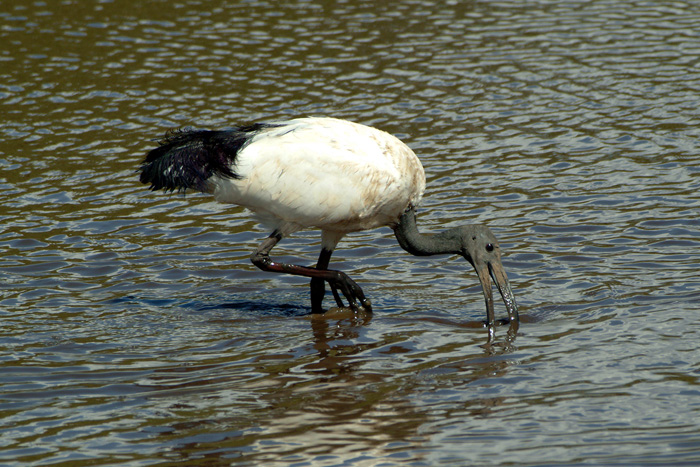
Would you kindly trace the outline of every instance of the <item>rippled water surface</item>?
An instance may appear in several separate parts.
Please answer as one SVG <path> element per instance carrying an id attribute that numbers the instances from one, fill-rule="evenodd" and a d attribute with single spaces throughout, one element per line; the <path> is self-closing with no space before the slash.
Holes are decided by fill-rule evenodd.
<path id="1" fill-rule="evenodd" d="M 694 2 L 411 2 L 256 2 L 160 1 L 30 2 L 10 0 L 0 4 L 0 416 L 0 463 L 28 465 L 149 465 L 163 463 L 197 465 L 562 465 L 697 464 L 700 460 L 700 216 L 700 35 L 700 6 Z M 376 306 L 374 316 L 310 318 L 307 280 L 261 273 L 247 259 L 265 232 L 241 208 L 219 205 L 203 195 L 150 193 L 137 180 L 136 168 L 146 150 L 170 127 L 226 127 L 238 122 L 283 119 L 303 115 L 334 116 L 376 126 L 399 136 L 422 157 L 429 186 L 419 216 L 425 232 L 472 222 L 488 224 L 498 236 L 523 319 L 517 338 L 508 346 L 503 326 L 497 330 L 499 345 L 485 348 L 484 307 L 475 273 L 459 258 L 417 258 L 404 254 L 388 229 L 352 234 L 342 241 L 332 264 L 357 279 Z M 282 242 L 275 250 L 280 258 L 312 265 L 319 250 L 319 232 L 308 231 Z"/>

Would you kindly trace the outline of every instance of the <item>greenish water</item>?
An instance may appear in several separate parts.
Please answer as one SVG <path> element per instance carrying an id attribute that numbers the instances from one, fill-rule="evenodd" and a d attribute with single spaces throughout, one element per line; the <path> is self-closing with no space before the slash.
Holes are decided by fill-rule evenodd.
<path id="1" fill-rule="evenodd" d="M 0 5 L 0 368 L 0 462 L 10 465 L 418 465 L 694 465 L 700 462 L 700 328 L 697 317 L 700 310 L 700 158 L 697 147 L 700 124 L 700 7 L 691 2 L 293 2 L 284 6 L 261 2 L 10 2 Z M 373 317 L 310 319 L 307 281 L 259 272 L 247 258 L 267 232 L 254 224 L 243 209 L 218 205 L 205 196 L 152 194 L 137 182 L 137 164 L 159 136 L 173 126 L 222 127 L 245 121 L 276 120 L 306 115 L 333 116 L 373 125 L 399 136 L 421 156 L 429 181 L 420 216 L 426 231 L 473 222 L 488 224 L 502 241 L 505 265 L 524 319 L 513 345 L 485 350 L 484 307 L 475 273 L 459 258 L 417 258 L 404 254 L 388 229 L 353 234 L 342 241 L 332 264 L 357 280 L 375 305 Z M 319 232 L 302 232 L 275 248 L 280 258 L 312 265 L 319 251 Z"/>

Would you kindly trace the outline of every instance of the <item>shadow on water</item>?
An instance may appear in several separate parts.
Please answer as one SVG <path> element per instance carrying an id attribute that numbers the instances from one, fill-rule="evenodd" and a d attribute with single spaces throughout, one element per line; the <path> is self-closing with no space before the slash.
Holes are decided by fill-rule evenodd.
<path id="1" fill-rule="evenodd" d="M 286 317 L 295 317 L 304 316 L 310 313 L 308 308 L 301 305 L 288 304 L 282 303 L 270 303 L 262 299 L 258 301 L 244 299 L 239 301 L 223 303 L 219 305 L 205 305 L 197 309 L 204 311 L 218 309 L 234 310 L 243 313 L 248 313 L 253 316 L 257 315 L 276 316 L 281 318 Z M 192 304 L 193 308 L 197 308 L 196 304 Z"/>

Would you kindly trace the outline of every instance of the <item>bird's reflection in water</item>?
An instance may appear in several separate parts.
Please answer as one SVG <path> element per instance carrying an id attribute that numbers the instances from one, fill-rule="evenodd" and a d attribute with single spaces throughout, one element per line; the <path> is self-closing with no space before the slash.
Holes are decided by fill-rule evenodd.
<path id="1" fill-rule="evenodd" d="M 359 336 L 358 327 L 369 325 L 373 317 L 373 312 L 357 311 L 344 307 L 333 307 L 322 313 L 316 313 L 309 315 L 315 342 L 315 348 L 320 352 L 327 352 L 329 346 L 328 342 L 337 339 L 355 339 Z M 484 320 L 459 321 L 445 318 L 426 316 L 421 315 L 420 320 L 456 328 L 487 329 L 487 338 L 485 343 L 481 345 L 487 354 L 494 355 L 516 351 L 515 342 L 519 329 L 520 321 L 507 318 L 500 319 L 495 322 L 495 326 L 491 327 Z M 496 340 L 493 331 L 495 327 L 504 327 L 507 326 L 506 336 L 501 340 Z"/>
<path id="2" fill-rule="evenodd" d="M 431 434 L 439 432 L 446 413 L 468 417 L 488 417 L 508 406 L 508 398 L 483 392 L 479 387 L 496 378 L 505 380 L 513 364 L 506 343 L 494 343 L 487 347 L 480 346 L 488 336 L 484 322 L 436 317 L 428 311 L 402 314 L 387 309 L 384 314 L 361 313 L 345 308 L 332 308 L 323 314 L 295 315 L 285 317 L 305 326 L 295 329 L 303 334 L 308 323 L 313 337 L 293 351 L 288 348 L 268 349 L 253 359 L 256 377 L 243 379 L 237 377 L 228 384 L 238 396 L 245 395 L 255 401 L 254 407 L 264 406 L 263 413 L 253 407 L 248 415 L 237 414 L 229 419 L 217 419 L 217 423 L 228 423 L 239 431 L 229 439 L 196 442 L 197 449 L 238 449 L 241 431 L 258 440 L 240 457 L 242 461 L 267 465 L 271 459 L 301 450 L 310 455 L 335 454 L 351 458 L 358 453 L 369 459 L 383 459 L 409 446 L 416 452 L 431 444 Z"/>
<path id="3" fill-rule="evenodd" d="M 366 348 L 366 345 L 351 343 L 359 337 L 359 328 L 367 325 L 372 321 L 373 313 L 364 311 L 355 311 L 348 308 L 333 307 L 321 314 L 311 314 L 309 317 L 314 338 L 314 346 L 322 360 L 319 365 L 329 364 L 329 370 L 338 370 L 339 359 L 355 354 Z M 322 359 L 330 359 L 325 363 Z M 344 340 L 348 345 L 341 344 Z M 334 341 L 337 345 L 331 346 Z"/>

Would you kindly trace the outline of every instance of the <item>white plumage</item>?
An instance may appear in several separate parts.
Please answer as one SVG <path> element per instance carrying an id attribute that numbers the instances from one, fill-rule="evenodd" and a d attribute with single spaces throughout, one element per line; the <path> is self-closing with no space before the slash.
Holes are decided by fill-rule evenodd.
<path id="1" fill-rule="evenodd" d="M 210 178 L 208 191 L 220 202 L 242 205 L 254 212 L 259 220 L 286 236 L 304 228 L 317 228 L 323 231 L 324 247 L 332 250 L 345 233 L 395 224 L 409 205 L 417 205 L 425 189 L 425 174 L 420 161 L 411 149 L 392 135 L 373 128 L 342 120 L 327 118 L 303 118 L 290 121 L 279 127 L 272 127 L 258 132 L 238 152 L 235 162 L 235 172 L 242 177 L 238 179 L 216 175 Z M 335 243 L 326 245 L 332 238 Z"/>

